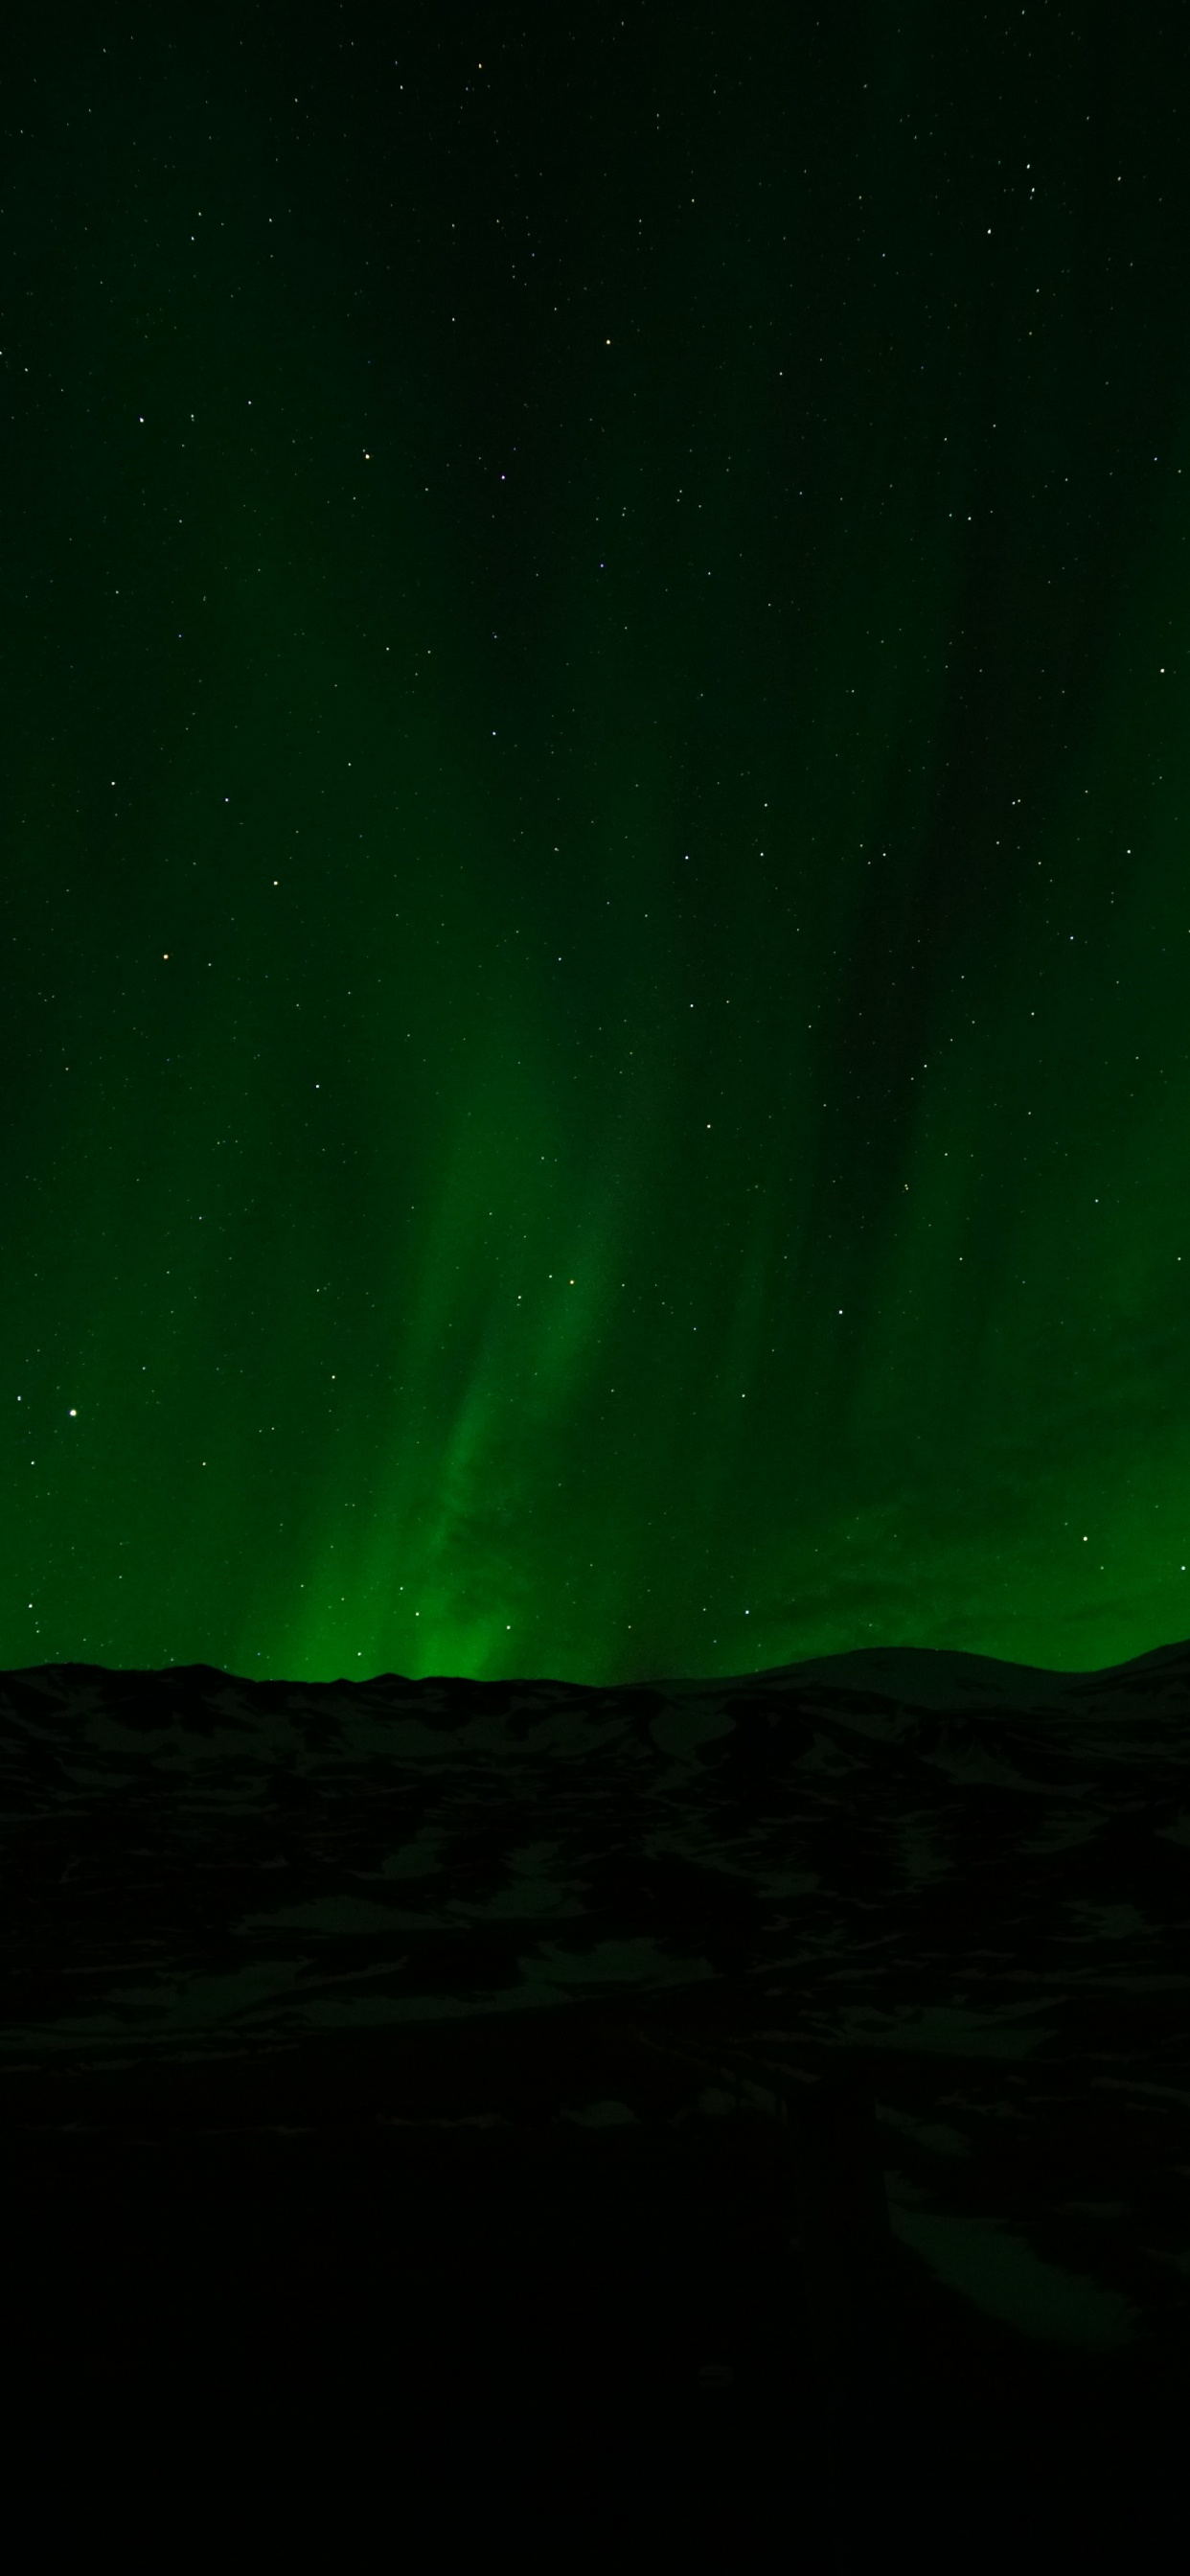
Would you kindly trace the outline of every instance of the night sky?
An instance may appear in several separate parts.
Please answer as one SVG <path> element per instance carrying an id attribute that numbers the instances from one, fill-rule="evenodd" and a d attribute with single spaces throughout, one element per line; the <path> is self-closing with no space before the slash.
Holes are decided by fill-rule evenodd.
<path id="1" fill-rule="evenodd" d="M 1190 1634 L 1190 754 L 1188 710 L 1190 47 L 1181 9 L 660 6 L 98 7 L 87 0 L 0 38 L 2 1563 L 0 1663 L 211 1664 L 245 1676 L 632 1679 L 730 1674 L 870 1644 L 954 1648 L 1070 1670 L 1101 1667 Z"/>

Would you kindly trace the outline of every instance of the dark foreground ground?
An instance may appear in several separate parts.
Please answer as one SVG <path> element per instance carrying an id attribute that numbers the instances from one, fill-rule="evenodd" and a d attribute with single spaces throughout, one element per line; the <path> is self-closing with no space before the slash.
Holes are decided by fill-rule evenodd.
<path id="1" fill-rule="evenodd" d="M 0 2157 L 6 2538 L 16 2567 L 227 2561 L 334 2567 L 790 2570 L 846 2576 L 894 2565 L 968 2576 L 1105 2576 L 1184 2565 L 1190 2325 L 1190 1647 L 1178 1644 L 1103 1674 L 1062 1675 L 925 1650 L 867 1651 L 724 1681 L 600 1689 L 562 1682 L 251 1683 L 202 1666 L 153 1674 L 59 1665 L 0 1677 Z"/>
<path id="2" fill-rule="evenodd" d="M 364 2071 L 357 2046 L 338 2068 L 294 2059 L 257 2076 L 250 2114 L 275 2114 L 279 2128 L 194 2130 L 186 2114 L 242 2119 L 249 2076 L 238 2069 L 230 2100 L 147 2087 L 138 2131 L 93 2127 L 9 2130 L 5 2144 L 6 2344 L 15 2369 L 8 2505 L 29 2532 L 21 2564 L 57 2563 L 63 2542 L 162 2566 L 192 2548 L 432 2570 L 501 2559 L 525 2567 L 857 2571 L 896 2564 L 940 2571 L 1160 2569 L 1184 2564 L 1189 2375 L 1179 2338 L 1109 2357 L 1073 2352 L 996 2324 L 942 2285 L 888 2230 L 878 2123 L 862 2068 L 804 2087 L 783 2121 L 741 2109 L 663 2129 L 636 2124 L 402 2127 L 386 2100 L 382 2050 Z M 72 2106 L 89 2122 L 104 2108 L 94 2089 Z"/>

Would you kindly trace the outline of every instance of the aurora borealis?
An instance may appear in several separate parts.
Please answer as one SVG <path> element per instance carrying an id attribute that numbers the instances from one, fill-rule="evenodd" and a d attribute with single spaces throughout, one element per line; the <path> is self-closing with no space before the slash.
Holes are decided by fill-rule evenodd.
<path id="1" fill-rule="evenodd" d="M 1086 1671 L 1190 1634 L 1190 873 L 1188 869 L 1185 29 L 1171 11 L 1121 29 L 1067 10 L 693 9 L 263 11 L 185 6 L 67 11 L 3 41 L 0 261 L 3 416 L 3 1663 L 208 1664 L 249 1676 L 547 1676 L 593 1682 L 738 1673 L 861 1645 L 927 1645 Z"/>

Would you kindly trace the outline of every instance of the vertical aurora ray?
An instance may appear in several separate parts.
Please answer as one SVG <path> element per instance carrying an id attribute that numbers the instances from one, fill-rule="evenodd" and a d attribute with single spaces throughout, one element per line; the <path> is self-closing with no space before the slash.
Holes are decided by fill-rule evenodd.
<path id="1" fill-rule="evenodd" d="M 595 1681 L 744 1670 L 862 1644 L 929 1643 L 1072 1669 L 1120 1661 L 1188 1630 L 1187 1348 L 1186 409 L 1172 311 L 1187 233 L 1186 178 L 1166 54 L 925 11 L 897 38 L 874 8 L 836 35 L 760 9 L 729 38 L 705 19 L 602 12 L 523 51 L 415 12 L 395 62 L 362 12 L 317 32 L 295 74 L 209 9 L 107 40 L 81 11 L 70 43 L 8 39 L 3 838 L 3 1662 L 211 1663 L 251 1674 L 538 1674 Z"/>

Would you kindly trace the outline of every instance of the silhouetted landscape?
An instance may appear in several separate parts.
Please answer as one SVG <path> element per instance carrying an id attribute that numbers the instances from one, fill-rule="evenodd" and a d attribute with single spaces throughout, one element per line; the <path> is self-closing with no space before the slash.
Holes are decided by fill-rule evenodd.
<path id="1" fill-rule="evenodd" d="M 202 1666 L 150 1673 L 55 1665 L 0 1677 L 6 1871 L 2 2103 L 30 2379 L 92 2428 L 135 2378 L 139 2422 L 173 2412 L 225 2459 L 249 2422 L 254 2452 L 328 2465 L 338 2513 L 401 2455 L 408 2512 L 507 2516 L 545 2551 L 624 2548 L 626 2529 L 729 2563 L 776 2567 L 793 2509 L 814 2564 L 850 2567 L 900 2529 L 944 2564 L 1078 2544 L 1077 2564 L 1106 2564 L 1158 2509 L 1185 2387 L 1190 2101 L 1187 2055 L 1190 1648 L 1175 1645 L 1108 1672 L 1063 1675 L 932 1650 L 861 1651 L 725 1681 L 600 1688 L 547 1680 L 255 1683 Z"/>

